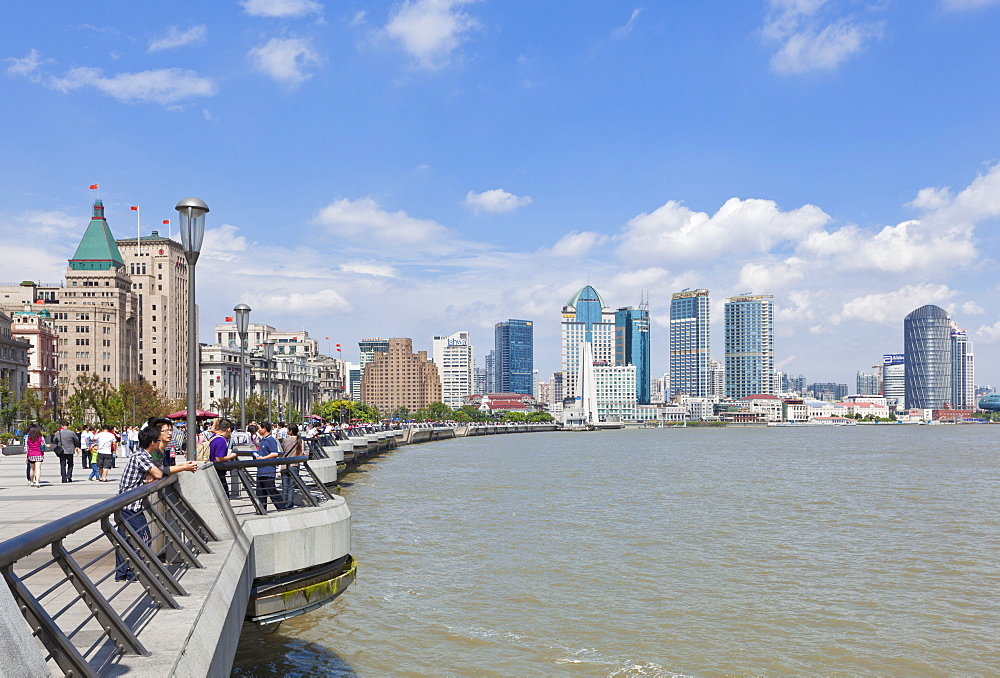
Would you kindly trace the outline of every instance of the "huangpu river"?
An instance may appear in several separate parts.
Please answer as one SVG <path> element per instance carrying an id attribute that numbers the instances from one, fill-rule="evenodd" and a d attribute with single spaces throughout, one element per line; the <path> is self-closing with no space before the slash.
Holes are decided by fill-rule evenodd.
<path id="1" fill-rule="evenodd" d="M 476 437 L 400 448 L 344 477 L 344 491 L 353 515 L 353 554 L 358 560 L 358 580 L 332 605 L 288 621 L 269 637 L 245 627 L 233 673 L 239 676 L 482 676 L 993 675 L 1000 673 L 1000 459 L 997 447 L 1000 425 L 897 426 L 639 429 L 582 433 L 546 433 Z"/>

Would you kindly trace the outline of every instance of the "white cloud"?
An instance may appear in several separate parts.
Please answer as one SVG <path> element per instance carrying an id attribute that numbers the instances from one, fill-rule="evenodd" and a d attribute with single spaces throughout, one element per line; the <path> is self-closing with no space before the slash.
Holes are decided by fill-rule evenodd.
<path id="1" fill-rule="evenodd" d="M 984 7 L 996 4 L 1000 4 L 1000 0 L 942 0 L 942 3 L 945 9 L 952 10 L 963 10 Z"/>
<path id="2" fill-rule="evenodd" d="M 149 41 L 148 52 L 155 52 L 195 44 L 202 44 L 205 42 L 207 33 L 207 26 L 203 24 L 195 26 L 183 31 L 176 26 L 172 26 L 167 29 L 166 35 Z"/>
<path id="3" fill-rule="evenodd" d="M 338 270 L 343 273 L 389 278 L 397 277 L 395 269 L 389 265 L 370 263 L 350 263 L 340 265 Z"/>
<path id="4" fill-rule="evenodd" d="M 761 32 L 766 42 L 779 46 L 771 60 L 771 66 L 774 71 L 783 74 L 797 74 L 815 71 L 832 71 L 848 59 L 860 53 L 873 42 L 881 38 L 883 27 L 881 22 L 860 20 L 853 17 L 834 17 L 838 3 L 832 3 L 827 0 L 771 0 L 771 10 L 766 18 Z"/>
<path id="5" fill-rule="evenodd" d="M 50 235 L 56 235 L 67 234 L 79 229 L 81 219 L 77 216 L 73 216 L 61 211 L 30 211 L 22 215 L 21 219 L 35 234 Z"/>
<path id="6" fill-rule="evenodd" d="M 869 294 L 851 299 L 843 304 L 840 312 L 831 319 L 835 324 L 851 319 L 878 323 L 901 324 L 904 317 L 915 309 L 928 304 L 940 304 L 953 298 L 957 293 L 946 285 L 925 283 L 918 285 L 907 285 L 893 292 Z"/>
<path id="7" fill-rule="evenodd" d="M 442 68 L 449 64 L 453 53 L 467 38 L 467 34 L 478 27 L 479 23 L 467 14 L 461 12 L 456 8 L 477 0 L 404 0 L 394 7 L 384 31 L 391 38 L 399 42 L 408 53 L 415 58 L 419 67 L 430 70 Z"/>
<path id="8" fill-rule="evenodd" d="M 10 64 L 6 70 L 7 74 L 23 76 L 34 82 L 41 82 L 41 67 L 47 63 L 54 63 L 54 59 L 42 59 L 38 50 L 33 48 L 28 53 L 25 57 L 20 59 L 14 58 L 9 58 L 5 60 Z"/>
<path id="9" fill-rule="evenodd" d="M 991 325 L 982 325 L 975 333 L 975 340 L 987 343 L 1000 343 L 1000 320 Z"/>
<path id="10" fill-rule="evenodd" d="M 980 305 L 974 301 L 968 301 L 961 305 L 962 312 L 967 315 L 980 315 L 985 313 L 985 309 Z"/>
<path id="11" fill-rule="evenodd" d="M 920 210 L 931 210 L 943 207 L 950 203 L 952 199 L 950 188 L 927 187 L 920 190 L 914 200 L 906 204 L 905 206 Z"/>
<path id="12" fill-rule="evenodd" d="M 603 244 L 608 241 L 608 237 L 599 233 L 591 232 L 582 232 L 572 231 L 564 236 L 552 247 L 551 252 L 554 256 L 569 258 L 580 258 L 586 255 L 595 247 Z"/>
<path id="13" fill-rule="evenodd" d="M 129 102 L 150 102 L 164 104 L 174 104 L 186 99 L 196 97 L 213 96 L 216 92 L 215 83 L 210 79 L 201 77 L 194 71 L 175 68 L 150 70 L 134 73 L 123 73 L 105 78 L 101 69 L 81 67 L 72 69 L 62 78 L 52 78 L 49 83 L 52 88 L 63 93 L 85 87 L 96 89 L 105 93 L 120 101 Z"/>
<path id="14" fill-rule="evenodd" d="M 402 245 L 442 241 L 442 246 L 451 236 L 450 231 L 435 221 L 411 217 L 405 211 L 387 212 L 372 198 L 363 198 L 358 200 L 340 199 L 321 209 L 312 222 L 325 227 L 333 233 L 350 241 Z"/>
<path id="15" fill-rule="evenodd" d="M 631 34 L 640 15 L 644 10 L 644 8 L 636 8 L 632 13 L 627 23 L 621 26 L 616 27 L 612 32 L 612 37 L 616 39 L 622 39 Z"/>
<path id="16" fill-rule="evenodd" d="M 502 189 L 491 189 L 478 194 L 470 190 L 465 197 L 465 205 L 469 207 L 476 213 L 482 212 L 501 213 L 506 213 L 527 205 L 533 201 L 530 196 L 519 197 Z"/>
<path id="17" fill-rule="evenodd" d="M 252 16 L 277 18 L 278 17 L 300 17 L 321 12 L 323 8 L 322 4 L 313 0 L 242 0 L 241 4 L 246 12 Z"/>
<path id="18" fill-rule="evenodd" d="M 830 217 L 817 207 L 808 205 L 786 212 L 781 211 L 773 201 L 755 199 L 743 200 L 731 198 L 713 215 L 693 211 L 677 201 L 670 201 L 651 213 L 643 213 L 630 220 L 624 228 L 618 253 L 621 258 L 643 261 L 660 260 L 709 259 L 725 253 L 735 251 L 745 255 L 752 253 L 766 252 L 783 242 L 794 242 L 820 229 L 830 221 Z"/>
<path id="19" fill-rule="evenodd" d="M 248 55 L 254 68 L 278 82 L 295 88 L 313 76 L 303 71 L 306 67 L 322 64 L 322 59 L 312 47 L 310 40 L 298 38 L 273 38 L 266 43 L 251 50 Z"/>
<path id="20" fill-rule="evenodd" d="M 312 292 L 296 292 L 285 289 L 261 291 L 251 295 L 252 300 L 250 304 L 254 311 L 269 311 L 281 313 L 300 313 L 326 311 L 346 312 L 352 310 L 352 305 L 339 293 L 332 289 L 325 289 Z"/>
<path id="21" fill-rule="evenodd" d="M 230 263 L 238 260 L 238 255 L 246 251 L 249 244 L 244 236 L 238 234 L 239 228 L 233 225 L 225 224 L 217 228 L 210 228 L 205 230 L 201 256 L 206 259 L 216 259 L 220 261 Z"/>
<path id="22" fill-rule="evenodd" d="M 807 267 L 804 261 L 798 258 L 793 257 L 781 262 L 747 263 L 741 268 L 736 285 L 738 289 L 754 291 L 769 292 L 784 288 L 790 283 L 800 280 L 804 277 Z"/>

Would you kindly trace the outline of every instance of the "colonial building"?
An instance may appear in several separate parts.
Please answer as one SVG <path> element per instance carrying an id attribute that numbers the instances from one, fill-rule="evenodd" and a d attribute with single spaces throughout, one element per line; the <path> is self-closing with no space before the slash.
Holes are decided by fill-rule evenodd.
<path id="1" fill-rule="evenodd" d="M 10 313 L 23 310 L 25 306 L 41 302 L 51 314 L 59 345 L 59 371 L 58 398 L 62 403 L 73 393 L 77 377 L 93 373 L 113 387 L 138 378 L 138 299 L 132 288 L 132 280 L 105 218 L 102 200 L 95 200 L 91 220 L 77 249 L 67 268 L 64 285 L 42 284 L 26 281 L 18 285 L 0 287 L 0 310 Z"/>
<path id="2" fill-rule="evenodd" d="M 426 407 L 431 403 L 440 401 L 442 396 L 441 382 L 436 365 L 427 358 L 426 351 L 412 353 L 412 340 L 408 338 L 392 338 L 387 341 L 388 347 L 387 352 L 376 352 L 364 368 L 361 381 L 361 400 L 377 408 L 383 416 L 387 416 L 399 408 L 404 407 L 411 411 Z"/>
<path id="3" fill-rule="evenodd" d="M 130 239 L 118 239 L 116 243 L 129 274 L 132 289 L 139 307 L 139 374 L 156 387 L 168 398 L 176 399 L 185 397 L 187 390 L 187 348 L 188 326 L 187 304 L 188 296 L 188 266 L 181 244 L 152 230 L 151 235 Z"/>
<path id="4" fill-rule="evenodd" d="M 26 340 L 30 346 L 28 353 L 28 386 L 36 390 L 41 401 L 49 406 L 52 412 L 57 411 L 58 399 L 58 338 L 55 332 L 50 311 L 37 305 L 38 310 L 28 309 L 12 314 L 11 335 L 16 339 Z"/>
<path id="5" fill-rule="evenodd" d="M 29 364 L 28 353 L 30 346 L 26 340 L 13 337 L 11 330 L 12 321 L 4 313 L 0 312 L 0 388 L 5 387 L 12 395 L 19 396 L 28 386 L 28 368 Z"/>

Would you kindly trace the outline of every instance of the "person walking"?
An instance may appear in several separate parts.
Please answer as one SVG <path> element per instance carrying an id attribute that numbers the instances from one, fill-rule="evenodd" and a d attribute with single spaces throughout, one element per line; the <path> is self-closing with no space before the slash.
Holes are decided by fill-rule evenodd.
<path id="1" fill-rule="evenodd" d="M 289 464 L 281 470 L 282 485 L 281 490 L 281 508 L 289 509 L 294 507 L 294 493 L 296 485 L 295 480 L 298 476 L 299 469 L 298 464 Z M 291 424 L 287 430 L 287 435 L 279 441 L 282 449 L 282 457 L 294 457 L 303 455 L 303 445 L 297 425 Z"/>
<path id="2" fill-rule="evenodd" d="M 163 451 L 172 438 L 173 430 L 171 420 L 161 417 L 154 417 L 147 421 L 147 426 L 140 431 L 139 442 L 140 449 L 129 457 L 121 477 L 118 491 L 119 495 L 168 475 L 184 471 L 195 472 L 198 468 L 197 462 L 185 461 L 176 465 L 165 465 L 154 461 L 154 457 L 163 458 Z M 147 520 L 142 510 L 141 498 L 119 510 L 121 522 L 127 522 L 146 544 L 150 544 L 152 539 Z M 135 580 L 135 575 L 120 550 L 116 550 L 116 561 L 115 580 L 131 582 Z M 128 540 L 127 533 L 121 524 L 117 528 L 123 539 Z"/>
<path id="3" fill-rule="evenodd" d="M 41 471 L 41 465 L 44 459 L 44 449 L 45 443 L 41 428 L 38 424 L 33 423 L 28 427 L 24 445 L 26 454 L 26 460 L 31 468 L 29 485 L 33 487 L 40 487 Z"/>
<path id="4" fill-rule="evenodd" d="M 72 482 L 75 455 L 81 452 L 81 441 L 79 435 L 70 428 L 67 421 L 63 421 L 53 436 L 54 450 L 60 461 L 60 471 L 63 484 Z"/>
<path id="5" fill-rule="evenodd" d="M 102 428 L 101 432 L 96 436 L 97 456 L 97 466 L 99 470 L 99 475 L 98 480 L 102 482 L 108 482 L 108 474 L 113 465 L 116 437 L 110 424 L 105 424 Z"/>

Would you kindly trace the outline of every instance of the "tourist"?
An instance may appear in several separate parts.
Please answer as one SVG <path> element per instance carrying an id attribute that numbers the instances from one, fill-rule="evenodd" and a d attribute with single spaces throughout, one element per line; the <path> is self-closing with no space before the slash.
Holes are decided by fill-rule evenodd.
<path id="1" fill-rule="evenodd" d="M 225 418 L 219 418 L 213 426 L 216 435 L 209 441 L 209 461 L 216 464 L 234 459 L 238 456 L 236 452 L 231 451 L 231 443 L 233 431 L 233 422 Z M 217 468 L 216 470 L 224 491 L 228 494 L 228 489 L 226 481 L 227 471 Z"/>
<path id="2" fill-rule="evenodd" d="M 124 493 L 170 474 L 187 471 L 193 472 L 198 470 L 198 463 L 191 461 L 186 461 L 176 465 L 169 466 L 158 464 L 154 461 L 154 456 L 162 458 L 166 446 L 172 438 L 172 426 L 170 420 L 162 417 L 153 417 L 139 433 L 139 450 L 129 457 L 120 480 L 118 494 Z M 151 536 L 146 518 L 142 510 L 142 500 L 140 499 L 120 509 L 121 520 L 127 522 L 147 544 L 151 544 Z M 116 553 L 116 581 L 133 581 L 135 576 L 119 549 Z M 123 539 L 128 539 L 126 532 L 119 526 L 118 530 Z"/>
<path id="3" fill-rule="evenodd" d="M 113 465 L 116 437 L 110 424 L 105 424 L 102 428 L 101 432 L 96 436 L 97 456 L 97 466 L 99 470 L 99 475 L 98 480 L 101 482 L 108 482 L 108 474 Z"/>
<path id="4" fill-rule="evenodd" d="M 138 447 L 138 438 L 139 428 L 136 426 L 130 426 L 127 430 L 127 438 L 128 442 L 127 451 L 128 455 L 134 454 Z"/>
<path id="5" fill-rule="evenodd" d="M 298 476 L 298 464 L 290 464 L 282 468 L 281 475 L 282 479 L 281 494 L 281 508 L 289 509 L 294 507 L 294 492 L 296 485 L 295 480 Z M 282 450 L 282 457 L 294 457 L 303 455 L 303 444 L 299 434 L 297 425 L 293 424 L 288 427 L 288 434 L 280 442 Z"/>
<path id="6" fill-rule="evenodd" d="M 62 483 L 72 482 L 75 455 L 81 452 L 81 440 L 78 434 L 69 427 L 68 422 L 63 421 L 60 427 L 53 435 L 54 450 L 59 459 Z"/>
<path id="7" fill-rule="evenodd" d="M 26 455 L 26 462 L 30 467 L 30 474 L 29 485 L 33 487 L 40 487 L 41 465 L 44 459 L 44 451 L 45 443 L 41 428 L 39 425 L 33 423 L 28 427 L 27 432 L 24 442 L 24 446 Z"/>
<path id="8" fill-rule="evenodd" d="M 275 466 L 262 466 L 257 468 L 256 483 L 256 496 L 262 508 L 266 513 L 267 504 L 269 497 L 276 509 L 280 509 L 277 490 L 275 484 Z M 270 422 L 263 422 L 259 424 L 258 431 L 261 436 L 258 449 L 254 457 L 258 459 L 267 459 L 279 457 L 278 443 L 271 434 L 272 426 Z"/>

